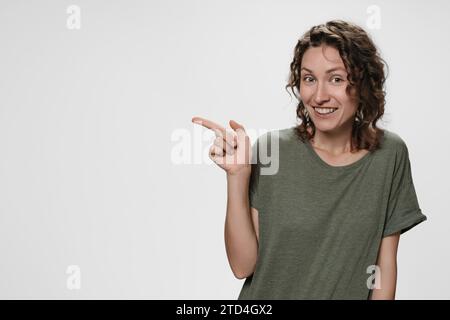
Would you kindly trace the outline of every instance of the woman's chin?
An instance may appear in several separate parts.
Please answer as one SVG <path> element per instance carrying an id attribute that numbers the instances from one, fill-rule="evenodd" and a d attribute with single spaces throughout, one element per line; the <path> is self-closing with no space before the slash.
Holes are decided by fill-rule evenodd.
<path id="1" fill-rule="evenodd" d="M 319 120 L 315 125 L 316 131 L 327 132 L 332 132 L 336 130 L 337 128 L 337 126 L 336 125 L 331 123 L 329 124 L 320 123 L 321 121 Z"/>

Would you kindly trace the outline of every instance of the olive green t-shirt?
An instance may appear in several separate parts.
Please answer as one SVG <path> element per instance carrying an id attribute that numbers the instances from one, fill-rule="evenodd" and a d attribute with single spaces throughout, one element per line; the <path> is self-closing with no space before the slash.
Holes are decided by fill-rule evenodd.
<path id="1" fill-rule="evenodd" d="M 374 268 L 382 238 L 397 232 L 404 233 L 428 218 L 420 210 L 413 183 L 407 145 L 398 135 L 385 129 L 380 149 L 370 152 L 352 164 L 341 166 L 331 166 L 318 155 L 309 142 L 303 143 L 296 135 L 294 127 L 270 131 L 258 138 L 252 148 L 253 156 L 249 192 L 250 205 L 259 211 L 259 238 L 258 257 L 254 273 L 245 280 L 238 299 L 368 299 L 375 282 Z"/>

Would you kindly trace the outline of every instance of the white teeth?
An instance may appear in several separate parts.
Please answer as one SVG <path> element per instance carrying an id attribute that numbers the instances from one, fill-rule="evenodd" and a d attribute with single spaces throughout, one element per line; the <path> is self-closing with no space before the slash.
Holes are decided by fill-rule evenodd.
<path id="1" fill-rule="evenodd" d="M 329 108 L 314 108 L 318 113 L 325 114 L 331 113 L 335 111 L 337 109 Z"/>

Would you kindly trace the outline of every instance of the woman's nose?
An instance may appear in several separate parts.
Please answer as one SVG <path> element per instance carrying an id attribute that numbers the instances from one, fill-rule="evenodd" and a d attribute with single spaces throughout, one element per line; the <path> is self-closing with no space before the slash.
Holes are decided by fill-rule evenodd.
<path id="1" fill-rule="evenodd" d="M 329 101 L 329 95 L 326 88 L 324 84 L 317 83 L 319 84 L 316 86 L 316 90 L 314 94 L 314 102 L 319 105 L 325 102 Z"/>

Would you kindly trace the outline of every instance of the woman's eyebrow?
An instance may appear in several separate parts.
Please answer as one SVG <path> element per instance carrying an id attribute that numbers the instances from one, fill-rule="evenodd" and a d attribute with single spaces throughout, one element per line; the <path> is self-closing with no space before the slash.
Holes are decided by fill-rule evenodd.
<path id="1" fill-rule="evenodd" d="M 340 67 L 334 67 L 336 68 L 332 68 L 326 71 L 326 73 L 330 73 L 334 71 L 340 70 L 346 72 L 346 71 L 344 68 Z M 305 67 L 302 67 L 301 70 L 304 70 L 308 72 L 313 73 L 313 71 Z"/>

